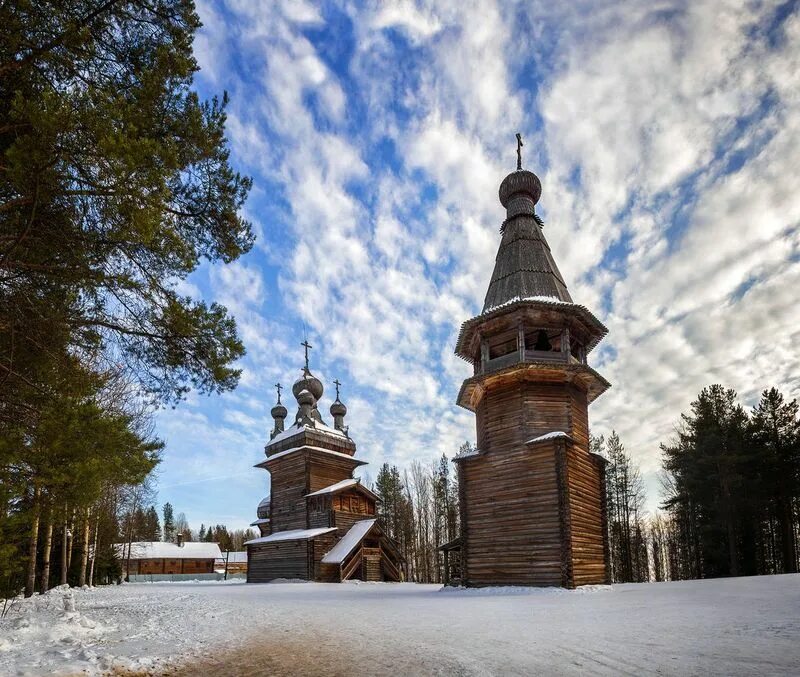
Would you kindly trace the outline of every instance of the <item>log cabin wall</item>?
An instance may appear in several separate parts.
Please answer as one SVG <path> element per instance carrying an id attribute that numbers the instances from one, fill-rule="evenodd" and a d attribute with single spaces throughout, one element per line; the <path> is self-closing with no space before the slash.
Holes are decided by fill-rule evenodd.
<path id="1" fill-rule="evenodd" d="M 309 459 L 308 470 L 308 492 L 314 492 L 325 488 L 344 480 L 352 477 L 353 469 L 353 463 L 347 460 L 329 456 L 324 454 L 316 454 L 312 451 Z"/>
<path id="2" fill-rule="evenodd" d="M 248 583 L 268 582 L 277 578 L 296 579 L 309 579 L 309 542 L 304 540 L 296 540 L 248 546 L 248 566 L 247 579 Z"/>
<path id="3" fill-rule="evenodd" d="M 335 532 L 319 536 L 309 542 L 309 555 L 310 569 L 313 573 L 313 580 L 325 582 L 339 582 L 338 575 L 340 567 L 321 564 L 321 560 L 324 555 L 332 549 L 341 536 L 341 532 L 338 536 Z"/>
<path id="4" fill-rule="evenodd" d="M 330 507 L 330 501 L 329 497 L 313 497 L 309 499 L 308 508 L 308 516 L 307 527 L 311 529 L 316 528 L 330 527 L 334 526 L 332 511 Z"/>
<path id="5" fill-rule="evenodd" d="M 586 393 L 569 383 L 535 383 L 511 376 L 487 390 L 476 410 L 480 456 L 461 462 L 459 476 L 462 504 L 462 530 L 466 537 L 462 555 L 465 580 L 471 585 L 511 584 L 572 586 L 606 581 L 601 512 L 601 482 L 596 460 L 588 454 L 588 414 Z M 528 447 L 525 442 L 554 431 L 567 432 L 575 441 L 559 469 L 556 456 L 565 444 L 553 442 Z"/>
<path id="6" fill-rule="evenodd" d="M 296 453 L 277 460 L 270 466 L 271 480 L 271 530 L 274 532 L 291 529 L 305 529 L 307 524 L 306 505 L 306 500 L 305 496 L 308 492 L 306 481 L 306 462 L 304 453 Z"/>
<path id="7" fill-rule="evenodd" d="M 589 448 L 588 402 L 586 393 L 578 388 L 571 386 L 568 390 L 570 397 L 570 429 L 565 431 L 569 433 L 578 447 L 588 452 Z"/>
<path id="8" fill-rule="evenodd" d="M 605 519 L 603 501 L 603 461 L 571 445 L 566 445 L 566 458 L 568 477 L 569 507 L 571 526 L 570 539 L 572 579 L 571 584 L 576 586 L 609 582 L 607 576 L 605 550 Z"/>
<path id="9" fill-rule="evenodd" d="M 151 558 L 150 559 L 132 560 L 130 574 L 189 574 L 210 573 L 214 572 L 214 559 L 181 559 Z"/>
<path id="10" fill-rule="evenodd" d="M 520 585 L 561 585 L 561 542 L 554 454 L 553 448 L 526 449 L 523 445 L 503 453 L 495 452 L 462 462 L 459 472 L 465 517 L 463 531 L 468 546 L 464 549 L 464 577 L 469 585 L 515 584 Z"/>

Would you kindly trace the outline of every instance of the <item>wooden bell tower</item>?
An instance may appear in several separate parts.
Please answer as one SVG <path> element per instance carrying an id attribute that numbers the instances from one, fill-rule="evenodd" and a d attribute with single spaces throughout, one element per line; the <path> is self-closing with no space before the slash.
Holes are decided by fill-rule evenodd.
<path id="1" fill-rule="evenodd" d="M 609 582 L 604 483 L 605 459 L 589 452 L 588 405 L 609 387 L 609 383 L 587 363 L 587 356 L 608 331 L 588 309 L 573 302 L 544 237 L 543 223 L 534 210 L 541 194 L 541 182 L 534 173 L 521 169 L 520 143 L 518 147 L 518 169 L 503 180 L 498 197 L 508 212 L 501 228 L 502 238 L 482 313 L 462 325 L 455 352 L 474 366 L 474 374 L 462 384 L 457 403 L 476 414 L 477 450 L 457 456 L 461 505 L 461 583 L 468 585 L 547 585 L 568 587 Z"/>

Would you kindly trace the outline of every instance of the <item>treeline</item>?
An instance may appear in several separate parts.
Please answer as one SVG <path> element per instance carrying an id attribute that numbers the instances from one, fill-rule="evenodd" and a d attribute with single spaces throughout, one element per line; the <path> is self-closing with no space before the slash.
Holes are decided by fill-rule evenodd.
<path id="1" fill-rule="evenodd" d="M 398 541 L 404 558 L 404 576 L 407 581 L 442 583 L 444 579 L 443 558 L 437 548 L 457 537 L 459 532 L 457 483 L 449 459 L 444 454 L 440 459 L 427 465 L 414 461 L 402 474 L 396 466 L 383 464 L 372 488 L 381 500 L 378 506 L 378 517 L 387 533 Z"/>
<path id="2" fill-rule="evenodd" d="M 674 579 L 798 572 L 798 534 L 800 530 L 800 421 L 797 401 L 787 401 L 775 387 L 764 391 L 758 404 L 749 413 L 737 401 L 737 393 L 720 385 L 714 385 L 703 390 L 692 404 L 690 413 L 683 414 L 675 440 L 662 446 L 666 500 L 664 506 L 669 516 L 664 553 L 669 563 L 670 575 Z"/>
<path id="3" fill-rule="evenodd" d="M 682 414 L 675 439 L 662 446 L 663 511 L 649 517 L 644 513 L 645 493 L 639 470 L 616 435 L 592 439 L 593 450 L 605 453 L 608 459 L 606 482 L 611 572 L 613 582 L 638 582 L 797 572 L 800 531 L 800 420 L 797 401 L 787 401 L 775 387 L 763 392 L 759 402 L 749 413 L 737 400 L 737 393 L 718 384 L 703 389 L 687 413 Z"/>
<path id="4" fill-rule="evenodd" d="M 91 544 L 97 543 L 97 568 L 114 539 L 132 528 L 125 518 L 144 506 L 145 480 L 158 462 L 161 443 L 152 432 L 152 407 L 179 402 L 192 387 L 206 394 L 234 388 L 240 373 L 232 365 L 245 351 L 224 307 L 192 300 L 175 289 L 203 260 L 231 262 L 253 245 L 251 227 L 237 215 L 251 184 L 230 167 L 224 133 L 225 101 L 202 101 L 190 89 L 196 66 L 190 45 L 199 22 L 191 3 L 106 3 L 88 14 L 72 2 L 0 3 L 0 290 L 0 596 L 43 590 L 55 582 L 84 583 L 92 578 Z"/>

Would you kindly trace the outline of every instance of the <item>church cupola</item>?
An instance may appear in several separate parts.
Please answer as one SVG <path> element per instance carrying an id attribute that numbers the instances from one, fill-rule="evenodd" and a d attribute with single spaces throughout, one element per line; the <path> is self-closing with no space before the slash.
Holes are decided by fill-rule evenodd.
<path id="1" fill-rule="evenodd" d="M 296 423 L 300 425 L 313 425 L 313 410 L 316 406 L 316 400 L 313 394 L 308 389 L 302 389 L 297 395 L 297 399 L 299 407 Z"/>
<path id="2" fill-rule="evenodd" d="M 336 388 L 336 399 L 330 408 L 330 412 L 334 420 L 334 428 L 341 431 L 345 432 L 344 417 L 347 412 L 347 408 L 340 400 L 340 388 L 341 384 L 338 379 L 334 381 Z"/>
<path id="3" fill-rule="evenodd" d="M 270 412 L 274 420 L 274 427 L 270 437 L 271 440 L 273 438 L 278 434 L 284 431 L 284 421 L 288 414 L 286 407 L 281 403 L 281 393 L 282 387 L 280 383 L 275 384 L 277 391 L 277 402 Z"/>

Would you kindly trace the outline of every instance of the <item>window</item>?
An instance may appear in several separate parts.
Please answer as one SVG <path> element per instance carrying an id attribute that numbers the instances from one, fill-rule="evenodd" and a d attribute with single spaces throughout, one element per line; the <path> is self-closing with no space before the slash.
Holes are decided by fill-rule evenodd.
<path id="1" fill-rule="evenodd" d="M 525 337 L 525 346 L 526 350 L 544 351 L 545 352 L 560 351 L 561 337 L 561 330 L 534 329 L 526 332 Z"/>
<path id="2" fill-rule="evenodd" d="M 516 329 L 512 331 L 506 332 L 488 338 L 489 356 L 490 360 L 510 354 L 518 350 L 517 337 L 518 333 Z"/>

